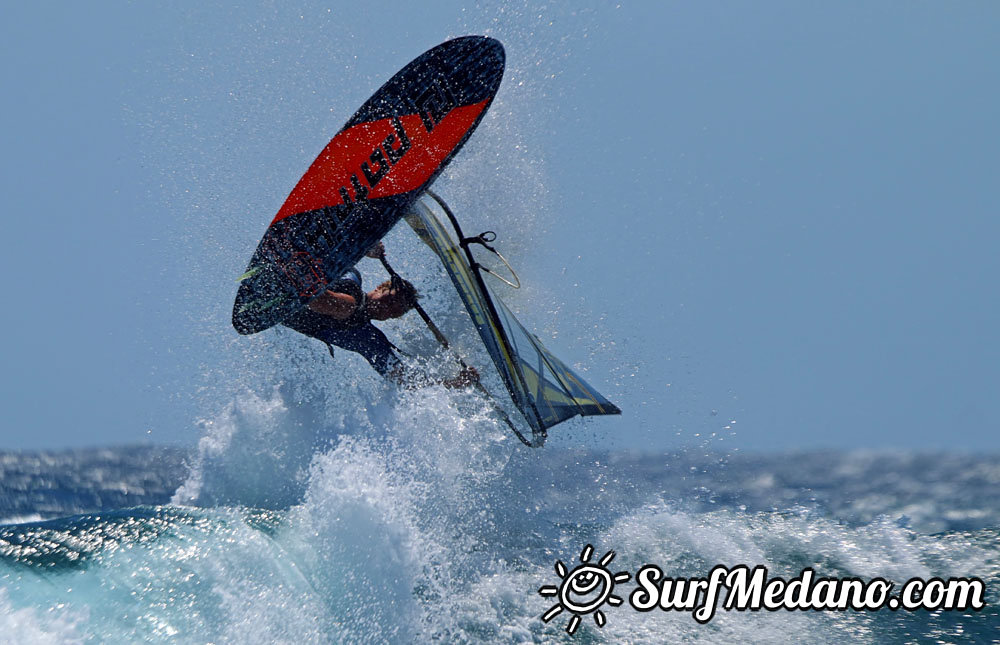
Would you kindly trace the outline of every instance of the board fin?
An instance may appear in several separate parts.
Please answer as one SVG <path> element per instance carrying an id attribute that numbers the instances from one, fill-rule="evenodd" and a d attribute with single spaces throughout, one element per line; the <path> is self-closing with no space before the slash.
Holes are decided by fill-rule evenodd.
<path id="1" fill-rule="evenodd" d="M 247 279 L 252 277 L 262 270 L 262 266 L 256 266 L 251 268 L 237 278 L 235 282 L 241 282 Z"/>

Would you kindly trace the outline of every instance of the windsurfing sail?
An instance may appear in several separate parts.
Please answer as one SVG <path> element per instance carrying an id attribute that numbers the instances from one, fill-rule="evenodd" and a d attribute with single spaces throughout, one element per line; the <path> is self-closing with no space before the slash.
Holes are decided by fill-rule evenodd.
<path id="1" fill-rule="evenodd" d="M 487 243 L 490 238 L 465 238 L 455 217 L 444 201 L 430 191 L 426 191 L 405 216 L 406 221 L 424 243 L 428 245 L 441 260 L 469 314 L 511 397 L 533 431 L 533 445 L 541 445 L 545 440 L 547 429 L 574 416 L 620 414 L 620 409 L 589 385 L 582 378 L 545 348 L 537 337 L 526 330 L 509 309 L 486 285 L 481 273 L 490 271 L 477 262 L 470 249 L 470 244 L 477 243 L 496 253 Z M 457 242 L 441 222 L 438 213 L 449 219 L 457 238 Z"/>

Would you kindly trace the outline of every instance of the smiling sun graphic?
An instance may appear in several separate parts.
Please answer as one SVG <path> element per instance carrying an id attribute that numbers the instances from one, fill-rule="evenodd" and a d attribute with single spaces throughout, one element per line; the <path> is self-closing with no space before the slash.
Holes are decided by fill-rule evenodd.
<path id="1" fill-rule="evenodd" d="M 544 597 L 558 597 L 558 602 L 548 609 L 542 617 L 543 622 L 547 623 L 565 610 L 573 614 L 567 625 L 566 630 L 571 635 L 575 633 L 581 621 L 581 617 L 593 612 L 595 624 L 602 628 L 606 622 L 606 616 L 599 608 L 605 603 L 615 606 L 622 605 L 623 599 L 612 594 L 615 584 L 628 581 L 631 575 L 626 572 L 613 573 L 606 567 L 615 557 L 614 551 L 607 552 L 596 565 L 588 563 L 593 552 L 593 547 L 588 544 L 581 552 L 579 565 L 569 572 L 561 561 L 555 562 L 555 571 L 562 581 L 558 587 L 549 585 L 542 586 L 537 592 Z"/>

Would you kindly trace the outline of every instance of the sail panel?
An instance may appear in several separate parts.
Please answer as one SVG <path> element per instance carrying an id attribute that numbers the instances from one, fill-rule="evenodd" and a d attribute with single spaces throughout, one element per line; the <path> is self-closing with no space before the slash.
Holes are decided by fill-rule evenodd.
<path id="1" fill-rule="evenodd" d="M 442 262 L 468 312 L 512 399 L 527 421 L 537 439 L 543 439 L 548 428 L 576 415 L 620 414 L 620 410 L 588 384 L 574 371 L 548 351 L 537 337 L 524 328 L 507 306 L 486 285 L 477 267 L 471 266 L 467 254 L 454 239 L 434 211 L 442 210 L 431 197 L 423 196 L 411 209 L 405 219 L 421 240 L 431 248 Z"/>

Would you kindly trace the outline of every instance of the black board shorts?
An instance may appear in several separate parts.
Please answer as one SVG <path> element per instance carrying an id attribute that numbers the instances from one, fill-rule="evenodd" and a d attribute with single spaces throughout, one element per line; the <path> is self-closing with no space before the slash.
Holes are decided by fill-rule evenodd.
<path id="1" fill-rule="evenodd" d="M 320 314 L 307 308 L 303 308 L 282 324 L 300 333 L 317 339 L 327 344 L 360 354 L 369 362 L 374 369 L 384 376 L 400 365 L 400 361 L 394 351 L 394 347 L 381 330 L 376 327 L 369 321 L 361 325 L 347 326 L 331 317 Z M 341 281 L 351 281 L 361 288 L 361 276 L 355 269 L 351 269 L 341 277 Z M 331 288 L 336 292 L 340 281 Z"/>

